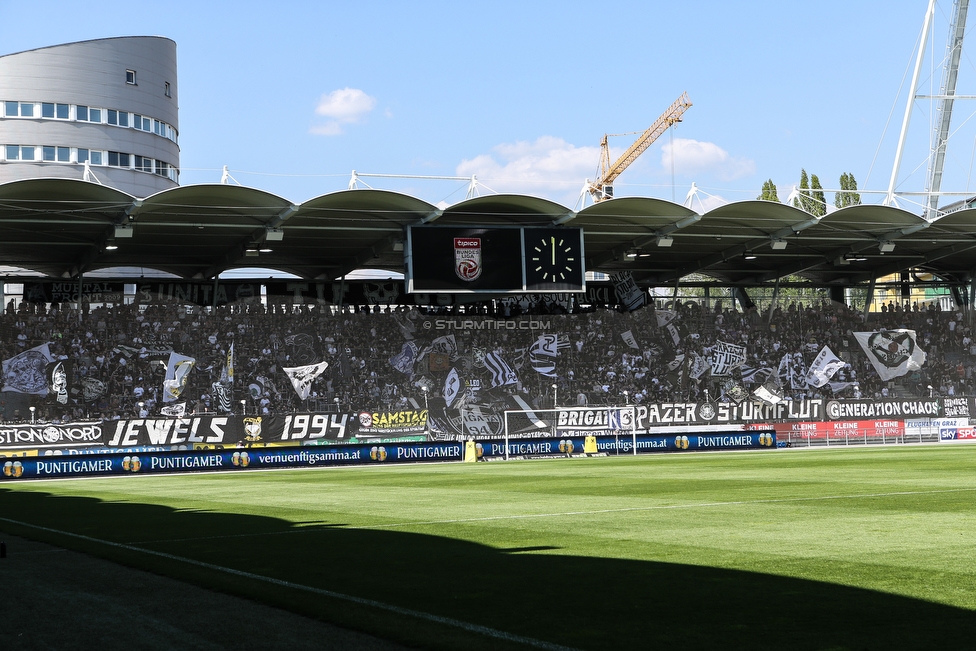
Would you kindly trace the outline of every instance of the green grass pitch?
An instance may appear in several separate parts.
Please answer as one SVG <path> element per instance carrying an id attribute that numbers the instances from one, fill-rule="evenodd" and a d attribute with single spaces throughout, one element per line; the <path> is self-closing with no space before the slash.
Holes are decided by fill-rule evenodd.
<path id="1" fill-rule="evenodd" d="M 425 648 L 726 649 L 947 649 L 976 647 L 976 447 L 964 444 L 741 453 L 671 454 L 469 464 L 441 464 L 53 481 L 8 481 L 0 484 L 0 529 L 116 560 Z"/>

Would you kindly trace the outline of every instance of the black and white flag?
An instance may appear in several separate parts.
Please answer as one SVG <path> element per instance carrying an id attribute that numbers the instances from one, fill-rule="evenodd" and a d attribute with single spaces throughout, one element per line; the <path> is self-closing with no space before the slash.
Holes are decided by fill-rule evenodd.
<path id="1" fill-rule="evenodd" d="M 164 416 L 180 418 L 184 417 L 186 412 L 186 402 L 163 406 L 160 410 L 160 414 Z"/>
<path id="2" fill-rule="evenodd" d="M 187 384 L 189 374 L 195 364 L 195 358 L 172 352 L 169 357 L 165 378 L 163 384 L 163 403 L 175 402 L 181 395 Z"/>
<path id="3" fill-rule="evenodd" d="M 491 374 L 491 384 L 492 388 L 518 383 L 518 378 L 515 372 L 497 352 L 491 352 L 485 355 L 485 365 Z"/>
<path id="4" fill-rule="evenodd" d="M 447 407 L 451 407 L 458 395 L 461 389 L 461 383 L 459 375 L 456 368 L 452 368 L 446 378 L 443 392 L 443 396 Z"/>
<path id="5" fill-rule="evenodd" d="M 73 382 L 73 370 L 74 362 L 70 360 L 57 360 L 47 365 L 47 373 L 49 393 L 54 396 L 56 401 L 62 405 L 66 405 L 68 400 L 68 391 L 69 387 Z"/>
<path id="6" fill-rule="evenodd" d="M 919 370 L 924 364 L 926 360 L 926 354 L 917 344 L 915 331 L 906 329 L 870 332 L 853 332 L 854 336 L 881 378 L 886 381 L 906 374 L 910 371 Z"/>
<path id="7" fill-rule="evenodd" d="M 46 343 L 25 351 L 2 362 L 4 381 L 3 391 L 14 392 L 46 396 L 48 392 L 48 384 L 46 370 L 48 364 L 54 361 L 49 349 L 49 344 Z"/>
<path id="8" fill-rule="evenodd" d="M 837 357 L 826 344 L 811 364 L 806 375 L 806 381 L 809 386 L 816 387 L 821 387 L 829 381 L 837 371 L 844 367 L 845 362 Z"/>
<path id="9" fill-rule="evenodd" d="M 312 383 L 317 377 L 323 373 L 328 366 L 327 362 L 323 361 L 316 364 L 312 364 L 298 367 L 282 367 L 282 369 L 290 380 L 293 387 L 301 400 L 306 400 L 310 393 Z"/>
<path id="10" fill-rule="evenodd" d="M 212 385 L 212 397 L 214 406 L 221 412 L 228 413 L 232 411 L 232 396 L 229 386 L 221 382 L 214 382 Z"/>
<path id="11" fill-rule="evenodd" d="M 714 376 L 728 376 L 732 370 L 742 365 L 746 357 L 746 347 L 724 342 L 718 341 L 712 349 L 710 359 L 712 374 Z"/>

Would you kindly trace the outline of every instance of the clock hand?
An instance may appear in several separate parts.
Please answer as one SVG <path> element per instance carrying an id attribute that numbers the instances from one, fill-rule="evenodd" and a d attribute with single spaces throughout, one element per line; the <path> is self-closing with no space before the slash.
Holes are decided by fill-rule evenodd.
<path id="1" fill-rule="evenodd" d="M 555 238 L 551 237 L 552 260 L 552 264 L 554 267 L 556 263 L 555 244 Z"/>

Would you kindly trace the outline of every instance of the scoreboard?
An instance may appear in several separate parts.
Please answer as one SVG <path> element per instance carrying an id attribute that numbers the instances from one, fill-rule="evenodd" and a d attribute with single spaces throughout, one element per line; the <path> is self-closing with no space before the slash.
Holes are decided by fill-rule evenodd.
<path id="1" fill-rule="evenodd" d="M 437 293 L 560 293 L 585 291 L 585 272 L 582 229 L 576 228 L 554 227 L 490 227 L 408 226 L 405 253 L 407 291 Z"/>

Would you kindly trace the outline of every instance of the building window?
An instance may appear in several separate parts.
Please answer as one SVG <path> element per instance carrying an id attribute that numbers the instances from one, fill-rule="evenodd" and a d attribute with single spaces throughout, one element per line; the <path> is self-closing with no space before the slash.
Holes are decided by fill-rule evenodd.
<path id="1" fill-rule="evenodd" d="M 69 113 L 69 104 L 42 103 L 42 117 L 47 118 L 68 119 Z"/>
<path id="2" fill-rule="evenodd" d="M 6 149 L 5 157 L 7 161 L 19 160 L 20 154 L 20 147 L 15 145 L 7 145 L 5 149 Z"/>
<path id="3" fill-rule="evenodd" d="M 135 169 L 151 173 L 153 172 L 153 159 L 135 155 L 134 158 L 134 165 Z"/>
<path id="4" fill-rule="evenodd" d="M 89 110 L 89 121 L 94 122 L 101 123 L 101 109 L 91 108 Z"/>
<path id="5" fill-rule="evenodd" d="M 126 153 L 108 151 L 108 165 L 117 167 L 128 168 L 130 167 L 130 154 Z"/>
<path id="6" fill-rule="evenodd" d="M 92 165 L 102 165 L 102 152 L 97 150 L 91 150 L 79 148 L 78 150 L 77 159 L 79 163 L 83 163 L 88 162 Z"/>
<path id="7" fill-rule="evenodd" d="M 76 120 L 81 121 L 88 121 L 88 107 L 79 105 L 76 108 Z"/>
<path id="8" fill-rule="evenodd" d="M 42 146 L 42 160 L 51 162 L 55 161 L 56 152 L 56 148 L 53 146 Z"/>
<path id="9" fill-rule="evenodd" d="M 126 83 L 132 85 L 136 85 L 136 71 L 126 69 Z"/>
<path id="10" fill-rule="evenodd" d="M 166 97 L 171 97 L 171 87 L 170 82 L 164 82 L 164 93 Z"/>
<path id="11" fill-rule="evenodd" d="M 109 109 L 107 111 L 107 123 L 111 125 L 118 125 L 118 111 Z"/>
<path id="12" fill-rule="evenodd" d="M 5 117 L 23 117 L 30 118 L 34 117 L 34 103 L 25 103 L 13 101 L 4 101 L 5 109 Z"/>

